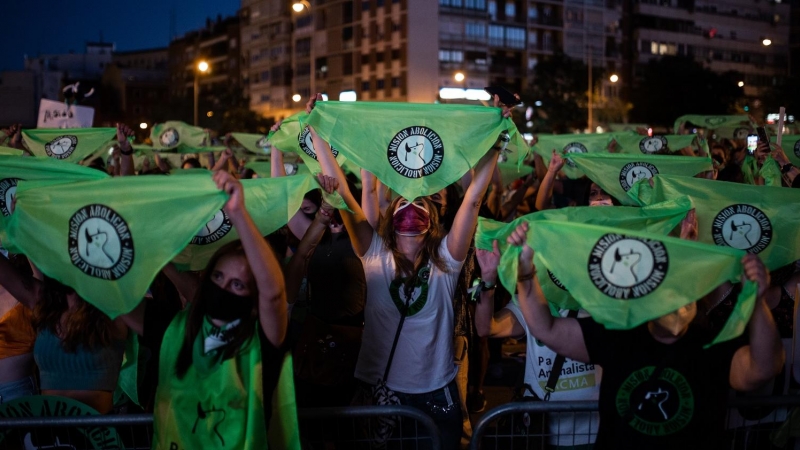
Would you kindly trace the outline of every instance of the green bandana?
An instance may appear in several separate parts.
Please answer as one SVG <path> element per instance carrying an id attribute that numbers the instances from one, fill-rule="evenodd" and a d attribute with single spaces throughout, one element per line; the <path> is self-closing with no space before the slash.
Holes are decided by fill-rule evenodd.
<path id="1" fill-rule="evenodd" d="M 312 142 L 311 136 L 305 124 L 301 124 L 301 120 L 307 120 L 308 114 L 302 111 L 283 120 L 278 131 L 272 132 L 268 135 L 269 142 L 277 148 L 283 151 L 289 151 L 297 154 L 302 158 L 310 172 L 316 174 L 322 170 L 317 160 L 316 151 Z M 337 161 L 341 166 L 346 160 L 345 156 L 339 152 L 336 147 L 332 147 L 332 151 Z"/>
<path id="2" fill-rule="evenodd" d="M 201 128 L 192 126 L 180 121 L 167 121 L 167 122 L 154 125 L 151 129 L 151 133 L 150 137 L 153 144 L 153 149 L 166 150 L 177 149 L 181 146 L 196 148 L 207 146 L 209 142 L 208 133 Z"/>
<path id="3" fill-rule="evenodd" d="M 636 134 L 630 135 L 619 135 L 614 137 L 617 144 L 616 152 L 618 153 L 651 155 L 668 151 L 676 152 L 686 147 L 692 146 L 698 136 L 694 134 L 682 135 L 664 135 L 644 136 Z"/>
<path id="4" fill-rule="evenodd" d="M 568 155 L 574 153 L 606 153 L 608 145 L 613 138 L 619 134 L 611 133 L 599 133 L 597 134 L 576 134 L 554 135 L 537 135 L 538 142 L 531 148 L 534 152 L 542 157 L 546 166 L 550 164 L 553 150 L 562 156 Z M 574 161 L 570 158 L 566 158 L 566 162 L 562 170 L 566 176 L 572 179 L 577 179 L 584 175 L 575 165 Z"/>
<path id="5" fill-rule="evenodd" d="M 261 155 L 269 155 L 271 147 L 266 136 L 262 134 L 236 133 L 231 133 L 232 137 L 249 152 Z"/>
<path id="6" fill-rule="evenodd" d="M 31 129 L 22 131 L 23 141 L 34 156 L 48 157 L 76 163 L 93 154 L 111 147 L 116 136 L 116 128 L 82 128 L 80 129 Z"/>
<path id="7" fill-rule="evenodd" d="M 722 128 L 753 127 L 750 117 L 746 115 L 723 115 L 719 116 L 699 115 L 685 115 L 676 119 L 674 126 L 674 133 L 679 133 L 682 124 L 688 122 L 698 127 L 716 130 Z M 729 138 L 734 136 L 724 136 Z"/>

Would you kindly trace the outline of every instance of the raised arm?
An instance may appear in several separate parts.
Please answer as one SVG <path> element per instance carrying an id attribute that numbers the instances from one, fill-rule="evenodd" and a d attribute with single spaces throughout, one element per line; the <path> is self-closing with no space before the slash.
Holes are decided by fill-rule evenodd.
<path id="1" fill-rule="evenodd" d="M 0 284 L 18 301 L 28 308 L 33 309 L 42 293 L 43 283 L 35 278 L 21 274 L 16 269 L 7 258 L 0 255 Z"/>
<path id="2" fill-rule="evenodd" d="M 288 326 L 285 283 L 283 274 L 280 265 L 271 248 L 258 230 L 249 213 L 245 208 L 243 186 L 230 174 L 223 171 L 214 172 L 213 178 L 219 188 L 230 195 L 229 199 L 224 208 L 239 236 L 258 289 L 259 313 L 260 324 L 266 337 L 275 347 L 279 347 L 283 344 Z"/>
<path id="3" fill-rule="evenodd" d="M 542 181 L 537 194 L 535 205 L 536 209 L 540 211 L 553 208 L 551 204 L 553 193 L 553 189 L 555 182 L 555 178 L 558 172 L 563 168 L 565 161 L 555 150 L 553 150 L 551 159 L 546 173 Z"/>
<path id="4" fill-rule="evenodd" d="M 117 139 L 120 151 L 120 176 L 126 176 L 135 175 L 135 170 L 133 158 L 133 149 L 127 137 L 131 137 L 134 134 L 132 129 L 123 124 L 117 124 Z"/>
<path id="5" fill-rule="evenodd" d="M 364 169 L 361 169 L 362 185 L 362 199 L 361 203 L 364 214 L 373 230 L 378 228 L 381 216 L 381 210 L 379 196 L 379 187 L 381 184 L 373 174 Z"/>
<path id="6" fill-rule="evenodd" d="M 169 263 L 163 267 L 162 271 L 173 284 L 182 298 L 182 306 L 185 307 L 187 303 L 194 300 L 201 282 L 199 278 L 195 273 L 189 272 L 179 272 L 173 263 Z"/>
<path id="7" fill-rule="evenodd" d="M 522 246 L 522 251 L 519 258 L 517 290 L 521 310 L 529 331 L 533 335 L 556 353 L 578 361 L 588 363 L 589 357 L 582 331 L 577 319 L 556 317 L 552 316 L 536 275 L 536 269 L 533 263 L 534 252 L 527 244 L 528 223 L 523 223 L 516 228 L 508 239 L 508 243 L 515 246 Z"/>
<path id="8" fill-rule="evenodd" d="M 323 174 L 335 178 L 339 185 L 338 191 L 351 211 L 341 210 L 342 218 L 349 235 L 355 254 L 362 257 L 371 245 L 374 229 L 370 224 L 362 209 L 350 191 L 344 173 L 336 161 L 329 144 L 318 135 L 313 128 L 309 127 L 312 138 L 312 142 L 320 164 Z M 307 103 L 307 112 L 310 113 L 317 101 L 322 99 L 321 94 L 318 94 Z"/>
<path id="9" fill-rule="evenodd" d="M 785 354 L 776 325 L 765 299 L 765 295 L 769 287 L 769 274 L 762 261 L 756 255 L 748 254 L 742 260 L 745 278 L 758 283 L 758 298 L 748 326 L 749 332 L 749 344 L 738 349 L 732 359 L 729 378 L 731 387 L 740 391 L 747 391 L 756 389 L 777 375 L 784 366 Z"/>
<path id="10" fill-rule="evenodd" d="M 481 271 L 480 298 L 476 306 L 475 317 L 475 323 L 478 334 L 482 337 L 488 337 L 499 338 L 520 336 L 524 334 L 524 329 L 514 315 L 509 310 L 504 308 L 495 314 L 494 309 L 494 296 L 496 289 L 497 277 L 497 269 L 500 259 L 500 252 L 498 248 L 497 241 L 493 241 L 493 251 L 476 249 L 476 255 Z"/>

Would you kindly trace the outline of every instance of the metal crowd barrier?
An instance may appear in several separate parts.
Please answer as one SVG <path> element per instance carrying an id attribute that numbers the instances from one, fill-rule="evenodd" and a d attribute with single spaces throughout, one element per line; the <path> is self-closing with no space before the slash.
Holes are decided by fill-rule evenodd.
<path id="1" fill-rule="evenodd" d="M 126 415 L 10 418 L 0 418 L 0 450 L 46 449 L 51 450 L 117 449 L 140 450 L 151 449 L 153 416 L 149 414 Z M 441 442 L 433 420 L 419 410 L 408 406 L 362 406 L 358 407 L 312 408 L 298 410 L 301 442 L 304 450 L 328 449 L 376 449 L 371 437 L 376 418 L 400 417 L 396 427 L 383 448 L 390 449 L 441 449 Z M 550 447 L 550 439 L 555 437 L 547 432 L 546 414 L 559 413 L 562 417 L 597 412 L 598 402 L 550 402 L 534 401 L 509 403 L 489 410 L 474 424 L 470 450 L 497 450 L 544 449 Z M 729 402 L 726 423 L 725 448 L 740 450 L 770 448 L 774 445 L 787 448 L 800 448 L 800 443 L 794 441 L 787 429 L 779 430 L 792 415 L 800 425 L 800 394 L 770 397 L 737 397 Z"/>
<path id="2" fill-rule="evenodd" d="M 387 439 L 383 448 L 390 449 L 426 449 L 437 450 L 441 448 L 440 438 L 433 420 L 416 408 L 405 406 L 360 406 L 351 407 L 298 409 L 298 418 L 303 449 L 365 449 L 376 448 L 371 437 L 377 418 L 399 417 L 393 432 Z M 43 449 L 54 450 L 111 449 L 144 450 L 151 448 L 153 418 L 151 414 L 124 415 L 12 418 L 0 419 L 0 450 L 30 450 Z"/>
<path id="3" fill-rule="evenodd" d="M 598 411 L 598 403 L 593 401 L 557 402 L 529 401 L 510 403 L 493 408 L 485 413 L 478 422 L 473 425 L 473 435 L 469 445 L 469 450 L 533 450 L 553 448 L 553 442 L 556 437 L 562 438 L 560 445 L 566 445 L 563 440 L 565 438 L 579 444 L 587 441 L 587 434 L 579 435 L 552 434 L 548 431 L 546 414 L 558 413 L 562 419 L 574 420 L 579 415 L 596 426 L 596 416 L 589 414 Z M 792 413 L 794 408 L 800 407 L 800 394 L 769 397 L 738 397 L 731 400 L 728 405 L 724 440 L 726 448 L 739 450 L 752 449 L 785 448 L 799 448 L 789 445 L 791 438 L 787 430 L 782 434 L 778 432 Z M 800 409 L 798 409 L 796 419 L 800 426 Z M 776 443 L 780 438 L 784 439 L 783 443 Z"/>

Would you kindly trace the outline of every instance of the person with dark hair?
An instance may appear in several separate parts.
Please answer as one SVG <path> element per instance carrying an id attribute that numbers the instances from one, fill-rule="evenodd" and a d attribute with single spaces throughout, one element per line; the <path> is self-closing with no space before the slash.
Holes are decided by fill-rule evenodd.
<path id="1" fill-rule="evenodd" d="M 188 309 L 180 312 L 167 329 L 162 345 L 154 422 L 154 448 L 162 449 L 177 448 L 202 448 L 214 441 L 230 448 L 262 449 L 267 447 L 267 428 L 271 394 L 276 384 L 287 327 L 286 298 L 283 275 L 279 263 L 268 243 L 260 234 L 245 206 L 243 188 L 240 182 L 227 172 L 218 171 L 213 176 L 217 186 L 231 196 L 224 208 L 240 239 L 219 249 L 209 262 L 199 286 L 180 282 L 175 283 L 186 297 L 193 299 Z M 194 289 L 187 295 L 187 286 Z"/>
<path id="2" fill-rule="evenodd" d="M 184 169 L 197 169 L 202 168 L 202 164 L 200 163 L 199 159 L 194 157 L 189 157 L 191 158 L 186 158 L 182 163 L 181 168 Z"/>
<path id="3" fill-rule="evenodd" d="M 412 199 L 397 197 L 390 204 L 383 217 L 368 208 L 377 208 L 376 202 L 365 202 L 364 209 L 358 204 L 347 186 L 343 172 L 336 162 L 328 144 L 310 128 L 312 139 L 323 173 L 338 180 L 340 193 L 351 211 L 341 211 L 355 254 L 362 260 L 367 287 L 364 336 L 355 374 L 361 385 L 356 396 L 363 403 L 373 403 L 372 391 L 387 388 L 400 403 L 418 408 L 433 418 L 446 449 L 458 448 L 462 429 L 462 417 L 455 379 L 457 371 L 454 361 L 454 323 L 453 300 L 457 280 L 470 246 L 477 222 L 479 208 L 497 162 L 497 153 L 502 147 L 499 141 L 478 161 L 473 179 L 455 216 L 452 227 L 447 234 L 441 224 L 437 206 L 427 197 Z M 322 96 L 317 94 L 307 106 L 308 113 Z M 380 217 L 377 229 L 370 224 L 368 217 Z M 510 109 L 504 109 L 503 115 L 510 116 Z"/>

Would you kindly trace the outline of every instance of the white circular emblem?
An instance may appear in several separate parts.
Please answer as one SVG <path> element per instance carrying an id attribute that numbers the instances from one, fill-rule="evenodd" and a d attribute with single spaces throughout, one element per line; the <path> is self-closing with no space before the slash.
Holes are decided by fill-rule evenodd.
<path id="1" fill-rule="evenodd" d="M 159 137 L 159 141 L 162 146 L 166 148 L 171 148 L 177 146 L 179 142 L 180 138 L 178 130 L 172 127 L 170 127 L 162 131 Z"/>
<path id="2" fill-rule="evenodd" d="M 415 179 L 430 175 L 437 171 L 443 162 L 444 152 L 443 144 L 439 135 L 429 128 L 421 126 L 414 126 L 403 129 L 394 136 L 390 142 L 387 152 L 388 160 L 394 170 L 405 177 Z"/>
<path id="3" fill-rule="evenodd" d="M 655 135 L 651 137 L 646 137 L 641 140 L 639 144 L 640 151 L 645 154 L 652 154 L 656 153 L 666 147 L 668 142 L 666 137 L 659 135 Z"/>
<path id="4" fill-rule="evenodd" d="M 734 129 L 733 138 L 736 139 L 745 140 L 749 134 L 749 130 L 746 128 L 740 128 L 742 127 Z"/>
<path id="5" fill-rule="evenodd" d="M 218 210 L 212 218 L 191 240 L 191 244 L 200 245 L 207 245 L 217 241 L 229 233 L 232 228 L 232 225 L 226 213 L 222 210 Z"/>
<path id="6" fill-rule="evenodd" d="M 573 142 L 566 145 L 563 149 L 563 154 L 576 153 L 588 153 L 586 146 L 578 142 Z M 568 166 L 573 167 L 577 166 L 571 158 L 566 158 L 565 162 Z"/>
<path id="7" fill-rule="evenodd" d="M 669 259 L 666 248 L 661 241 L 651 240 L 616 234 L 607 234 L 600 238 L 593 248 L 589 257 L 588 268 L 589 274 L 593 283 L 603 294 L 616 299 L 632 299 L 641 297 L 649 294 L 659 287 L 665 278 L 668 269 Z"/>
<path id="8" fill-rule="evenodd" d="M 721 124 L 725 122 L 727 120 L 723 117 L 709 117 L 705 119 L 705 123 L 710 126 L 713 127 Z"/>
<path id="9" fill-rule="evenodd" d="M 301 148 L 307 155 L 311 157 L 315 160 L 317 160 L 317 156 L 313 144 L 312 139 L 309 128 L 305 127 L 298 137 L 299 144 Z M 335 147 L 331 146 L 331 151 L 334 157 L 338 157 L 339 151 Z"/>
<path id="10" fill-rule="evenodd" d="M 264 136 L 261 138 L 255 143 L 256 147 L 260 148 L 264 152 L 269 155 L 271 147 L 267 136 Z"/>
<path id="11" fill-rule="evenodd" d="M 19 179 L 15 178 L 6 178 L 1 180 L 0 181 L 0 213 L 4 216 L 9 216 L 13 211 L 12 205 L 16 195 L 16 190 Z"/>
<path id="12" fill-rule="evenodd" d="M 769 217 L 756 207 L 745 204 L 736 204 L 727 207 L 718 213 L 712 223 L 712 236 L 716 245 L 727 246 L 746 251 L 750 253 L 757 254 L 767 248 L 771 241 L 773 229 Z"/>
<path id="13" fill-rule="evenodd" d="M 550 279 L 556 286 L 562 290 L 567 291 L 567 290 L 557 277 L 548 269 L 547 268 L 547 273 Z"/>
<path id="14" fill-rule="evenodd" d="M 658 169 L 652 164 L 644 162 L 630 162 L 621 169 L 619 176 L 619 181 L 621 186 L 625 192 L 629 191 L 632 186 L 638 181 L 651 178 L 659 173 Z"/>
<path id="15" fill-rule="evenodd" d="M 68 248 L 72 264 L 87 275 L 106 280 L 116 280 L 127 274 L 134 262 L 134 247 L 131 233 L 127 223 L 116 211 L 104 205 L 98 204 L 91 204 L 80 209 L 69 219 L 69 231 Z"/>
<path id="16" fill-rule="evenodd" d="M 67 159 L 74 151 L 78 142 L 77 136 L 73 135 L 65 135 L 57 137 L 45 145 L 45 152 L 49 157 L 57 159 Z"/>

